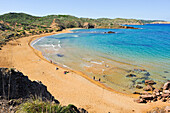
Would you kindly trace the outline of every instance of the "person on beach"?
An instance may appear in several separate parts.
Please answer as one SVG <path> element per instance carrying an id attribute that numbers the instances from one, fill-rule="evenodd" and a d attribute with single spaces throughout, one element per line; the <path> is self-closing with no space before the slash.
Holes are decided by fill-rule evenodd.
<path id="1" fill-rule="evenodd" d="M 69 71 L 64 71 L 64 75 L 65 74 L 69 73 Z"/>
<path id="2" fill-rule="evenodd" d="M 94 75 L 93 80 L 95 80 L 95 76 Z"/>

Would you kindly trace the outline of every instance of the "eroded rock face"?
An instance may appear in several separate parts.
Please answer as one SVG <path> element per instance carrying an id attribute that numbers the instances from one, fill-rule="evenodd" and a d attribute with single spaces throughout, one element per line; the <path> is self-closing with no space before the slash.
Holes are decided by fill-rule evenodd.
<path id="1" fill-rule="evenodd" d="M 27 78 L 29 77 L 22 75 L 24 74 L 14 69 L 2 68 L 0 68 L 0 113 L 7 113 L 5 112 L 11 113 L 15 113 L 18 109 L 19 105 L 27 101 L 31 98 L 32 99 L 39 99 L 43 101 L 47 101 L 52 103 L 53 104 L 59 104 L 59 100 L 58 102 L 47 90 L 47 86 L 43 85 L 41 81 L 35 80 L 37 81 L 32 81 Z M 77 108 L 76 106 L 70 104 L 69 106 L 68 104 L 69 110 L 70 112 L 79 113 L 88 113 L 85 109 L 81 108 Z"/>
<path id="2" fill-rule="evenodd" d="M 95 28 L 95 25 L 93 25 L 87 22 L 86 22 L 83 24 L 83 28 L 87 29 L 94 28 Z"/>
<path id="3" fill-rule="evenodd" d="M 29 77 L 22 75 L 24 74 L 14 69 L 2 68 L 0 68 L 0 96 L 1 96 L 6 99 L 17 99 L 21 98 L 25 99 L 26 98 L 35 97 L 42 98 L 42 100 L 55 101 L 56 103 L 60 103 L 56 100 L 55 100 L 53 96 L 47 91 L 47 87 L 40 82 L 42 81 L 32 81 L 27 78 Z"/>
<path id="4" fill-rule="evenodd" d="M 169 81 L 165 83 L 163 87 L 163 90 L 170 90 L 170 82 Z"/>
<path id="5" fill-rule="evenodd" d="M 170 94 L 170 90 L 169 81 L 167 82 L 162 86 L 164 87 L 159 89 L 155 89 L 152 87 L 154 86 L 148 85 L 143 89 L 146 91 L 152 91 L 152 93 L 144 92 L 146 93 L 132 93 L 135 94 L 140 94 L 140 96 L 138 100 L 135 100 L 135 102 L 139 103 L 143 103 L 143 100 L 146 100 L 146 102 L 151 101 L 149 102 L 154 102 L 158 100 L 161 100 L 163 102 L 169 102 Z M 149 82 L 154 83 L 154 81 L 150 80 L 146 80 L 145 83 L 147 82 L 149 84 Z"/>

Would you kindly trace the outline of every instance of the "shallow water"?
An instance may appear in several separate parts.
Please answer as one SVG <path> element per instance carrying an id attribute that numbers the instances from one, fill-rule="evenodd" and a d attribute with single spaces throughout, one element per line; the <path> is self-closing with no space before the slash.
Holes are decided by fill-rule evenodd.
<path id="1" fill-rule="evenodd" d="M 134 27 L 142 28 L 140 29 L 89 29 L 73 30 L 74 33 L 61 34 L 44 37 L 36 41 L 32 42 L 32 46 L 37 49 L 41 51 L 48 60 L 52 60 L 61 66 L 69 68 L 75 70 L 81 71 L 91 77 L 95 76 L 97 79 L 101 79 L 103 83 L 116 90 L 121 92 L 130 93 L 137 90 L 135 87 L 139 82 L 141 86 L 145 79 L 150 79 L 156 81 L 155 87 L 161 87 L 162 83 L 170 79 L 170 25 L 135 25 Z M 125 76 L 132 73 L 138 76 L 130 78 Z M 103 34 L 108 31 L 112 31 L 117 32 L 114 34 Z M 144 69 L 144 71 L 138 70 L 133 69 Z"/>

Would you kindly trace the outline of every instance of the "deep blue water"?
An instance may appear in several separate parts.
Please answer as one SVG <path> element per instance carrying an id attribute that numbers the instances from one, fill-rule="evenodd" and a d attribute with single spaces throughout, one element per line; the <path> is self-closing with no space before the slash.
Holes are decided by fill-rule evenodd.
<path id="1" fill-rule="evenodd" d="M 152 25 L 148 24 L 149 25 L 135 25 L 133 26 L 141 29 L 87 29 L 73 30 L 74 33 L 70 33 L 55 35 L 44 37 L 40 40 L 35 43 L 33 41 L 33 46 L 43 52 L 44 56 L 48 59 L 52 59 L 56 62 L 62 65 L 65 65 L 73 69 L 79 70 L 83 71 L 83 66 L 90 66 L 90 61 L 94 61 L 100 64 L 102 62 L 108 62 L 113 65 L 112 61 L 119 61 L 125 63 L 139 66 L 147 70 L 151 73 L 153 79 L 160 80 L 158 76 L 166 76 L 166 79 L 170 79 L 170 30 L 170 25 L 165 25 L 156 24 Z M 114 34 L 103 34 L 108 31 L 112 31 L 117 32 Z M 169 72 L 169 73 L 165 73 L 164 71 Z"/>

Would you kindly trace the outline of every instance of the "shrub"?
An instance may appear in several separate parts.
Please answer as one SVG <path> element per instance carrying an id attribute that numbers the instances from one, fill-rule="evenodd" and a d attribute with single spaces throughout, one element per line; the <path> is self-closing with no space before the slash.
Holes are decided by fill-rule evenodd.
<path id="1" fill-rule="evenodd" d="M 48 102 L 45 102 L 38 99 L 34 100 L 31 100 L 27 101 L 19 106 L 17 112 L 15 113 L 44 113 L 42 112 L 47 113 L 79 113 L 79 110 L 75 106 L 71 104 L 67 106 L 61 106 L 61 105 Z"/>

